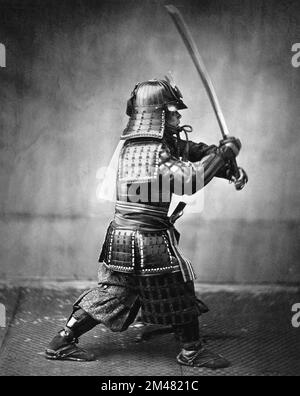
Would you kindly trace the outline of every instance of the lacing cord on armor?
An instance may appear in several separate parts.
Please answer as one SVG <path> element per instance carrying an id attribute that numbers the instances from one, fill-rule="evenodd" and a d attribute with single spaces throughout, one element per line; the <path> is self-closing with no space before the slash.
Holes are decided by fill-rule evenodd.
<path id="1" fill-rule="evenodd" d="M 188 125 L 183 125 L 178 129 L 177 138 L 179 141 L 179 136 L 180 132 L 184 132 L 186 140 L 186 145 L 185 150 L 183 156 L 183 161 L 187 161 L 189 157 L 189 144 L 188 133 L 191 133 L 193 130 L 192 126 Z"/>
<path id="2" fill-rule="evenodd" d="M 172 125 L 168 124 L 167 125 L 167 126 L 169 130 L 172 133 L 176 135 L 177 143 L 177 156 L 179 159 L 180 155 L 180 149 L 179 145 L 180 135 L 181 132 L 184 132 L 186 140 L 186 145 L 185 150 L 182 157 L 183 161 L 187 161 L 189 157 L 189 144 L 188 133 L 191 133 L 193 130 L 192 126 L 188 125 L 184 125 L 180 127 L 173 127 Z"/>

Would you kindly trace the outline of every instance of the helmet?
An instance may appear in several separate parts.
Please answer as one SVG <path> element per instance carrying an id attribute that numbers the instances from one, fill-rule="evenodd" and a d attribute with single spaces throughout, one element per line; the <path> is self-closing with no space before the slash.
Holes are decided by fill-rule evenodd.
<path id="1" fill-rule="evenodd" d="M 160 109 L 167 109 L 170 111 L 180 110 L 188 107 L 183 103 L 182 99 L 182 95 L 178 88 L 174 85 L 171 85 L 170 81 L 164 80 L 153 79 L 141 83 L 137 83 L 132 93 L 130 98 L 127 103 L 127 107 L 126 114 L 131 117 L 133 110 L 147 109 L 149 111 L 154 111 Z"/>

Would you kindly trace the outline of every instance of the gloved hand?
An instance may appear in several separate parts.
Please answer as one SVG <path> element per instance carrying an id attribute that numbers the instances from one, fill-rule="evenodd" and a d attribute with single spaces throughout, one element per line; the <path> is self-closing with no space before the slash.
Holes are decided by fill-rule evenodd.
<path id="1" fill-rule="evenodd" d="M 232 165 L 232 161 L 227 161 L 223 167 L 217 172 L 216 176 L 219 177 L 229 180 L 230 183 L 234 183 L 236 190 L 241 190 L 245 185 L 248 181 L 248 176 L 245 170 L 244 169 L 233 164 Z"/>
<path id="2" fill-rule="evenodd" d="M 246 172 L 242 167 L 238 167 L 238 172 L 239 176 L 237 178 L 235 175 L 235 170 L 231 165 L 229 161 L 227 164 L 226 175 L 229 181 L 234 183 L 236 190 L 241 190 L 245 185 L 248 181 L 248 176 Z"/>
<path id="3" fill-rule="evenodd" d="M 227 138 L 220 141 L 219 149 L 222 156 L 225 161 L 230 160 L 232 160 L 237 157 L 242 146 L 240 140 L 234 137 L 227 137 Z"/>
<path id="4" fill-rule="evenodd" d="M 240 175 L 238 179 L 234 178 L 233 177 L 233 181 L 235 185 L 236 190 L 241 190 L 245 185 L 248 181 L 248 176 L 246 172 L 242 167 L 238 167 L 238 168 Z"/>

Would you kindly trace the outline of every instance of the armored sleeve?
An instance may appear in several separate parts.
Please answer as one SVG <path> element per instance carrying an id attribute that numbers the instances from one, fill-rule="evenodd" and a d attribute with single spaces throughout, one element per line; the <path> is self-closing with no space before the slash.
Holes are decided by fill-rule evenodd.
<path id="1" fill-rule="evenodd" d="M 224 165 L 224 160 L 217 150 L 206 155 L 199 161 L 191 162 L 192 161 L 186 162 L 181 160 L 171 155 L 170 150 L 166 147 L 162 147 L 159 158 L 159 172 L 163 181 L 169 181 L 171 192 L 180 195 L 186 194 L 191 195 L 202 188 L 211 181 L 211 180 Z"/>
<path id="2" fill-rule="evenodd" d="M 188 151 L 188 160 L 193 163 L 203 160 L 209 155 L 214 154 L 218 151 L 218 147 L 215 145 L 208 145 L 204 143 L 197 143 L 190 141 L 188 143 L 189 147 Z M 230 164 L 224 162 L 222 167 L 216 172 L 215 177 L 222 178 L 230 180 Z M 180 145 L 181 151 L 184 151 L 186 146 L 186 141 L 181 140 Z"/>
<path id="3" fill-rule="evenodd" d="M 194 162 L 200 161 L 202 159 L 206 156 L 210 154 L 215 152 L 217 148 L 215 145 L 208 145 L 204 143 L 195 143 L 191 141 L 187 144 L 189 144 L 189 151 L 188 149 L 189 157 L 189 161 Z"/>

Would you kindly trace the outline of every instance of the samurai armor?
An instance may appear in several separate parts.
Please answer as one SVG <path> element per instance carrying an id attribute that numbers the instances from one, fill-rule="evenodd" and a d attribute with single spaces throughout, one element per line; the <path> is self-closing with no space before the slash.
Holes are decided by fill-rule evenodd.
<path id="1" fill-rule="evenodd" d="M 205 304 L 196 298 L 192 282 L 184 282 L 180 272 L 169 274 L 155 275 L 147 277 L 133 275 L 112 271 L 101 262 L 98 274 L 98 286 L 83 293 L 74 304 L 75 311 L 79 307 L 85 311 L 95 320 L 104 325 L 113 331 L 124 331 L 135 319 L 140 308 L 141 308 L 142 320 L 148 323 L 176 326 L 194 322 L 203 313 L 207 312 L 208 309 Z"/>
<path id="2" fill-rule="evenodd" d="M 203 313 L 207 312 L 208 308 L 199 300 L 195 296 L 193 282 L 184 282 L 181 273 L 177 273 L 148 277 L 137 277 L 137 281 L 142 310 L 142 321 L 153 324 L 168 325 L 179 325 L 193 322 Z"/>

